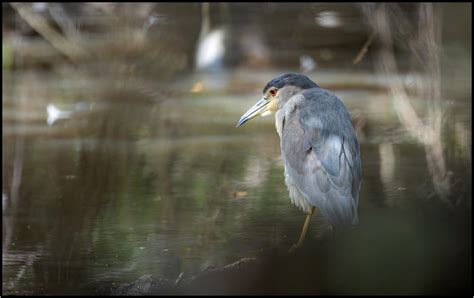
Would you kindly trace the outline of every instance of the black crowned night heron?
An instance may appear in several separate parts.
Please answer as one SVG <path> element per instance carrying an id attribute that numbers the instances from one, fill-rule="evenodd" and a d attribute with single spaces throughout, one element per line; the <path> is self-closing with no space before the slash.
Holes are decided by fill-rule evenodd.
<path id="1" fill-rule="evenodd" d="M 305 237 L 312 216 L 316 207 L 333 227 L 338 226 L 350 226 L 358 223 L 358 217 L 357 210 L 361 176 L 359 145 L 348 111 L 339 98 L 331 92 L 320 87 L 304 75 L 288 73 L 280 76 L 270 81 L 263 89 L 263 97 L 241 117 L 236 127 L 238 127 L 258 115 L 264 116 L 275 113 L 276 130 L 280 137 L 280 144 L 285 170 L 285 182 L 288 188 L 291 202 L 307 214 L 305 222 L 299 240 L 291 249 L 301 246 Z"/>

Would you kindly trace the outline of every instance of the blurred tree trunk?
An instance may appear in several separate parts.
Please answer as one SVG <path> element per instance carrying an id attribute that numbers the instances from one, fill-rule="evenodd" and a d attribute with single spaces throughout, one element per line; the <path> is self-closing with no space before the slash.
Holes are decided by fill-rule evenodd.
<path id="1" fill-rule="evenodd" d="M 415 14 L 410 16 L 402 9 L 401 4 L 389 3 L 381 4 L 364 4 L 363 11 L 369 24 L 379 43 L 377 59 L 375 64 L 378 72 L 384 76 L 390 76 L 390 84 L 389 88 L 393 99 L 393 103 L 399 119 L 402 124 L 412 136 L 424 145 L 428 167 L 437 195 L 450 206 L 452 203 L 448 198 L 450 191 L 449 173 L 446 167 L 441 139 L 442 127 L 442 113 L 440 83 L 440 68 L 439 53 L 441 30 L 439 13 L 433 3 L 411 4 L 415 10 Z M 410 102 L 411 95 L 408 94 L 403 81 L 396 76 L 391 76 L 400 72 L 396 53 L 401 51 L 405 48 L 408 48 L 410 60 L 409 74 L 421 74 L 421 80 L 415 79 L 417 89 L 416 96 L 428 101 L 427 106 L 427 119 L 423 121 Z"/>

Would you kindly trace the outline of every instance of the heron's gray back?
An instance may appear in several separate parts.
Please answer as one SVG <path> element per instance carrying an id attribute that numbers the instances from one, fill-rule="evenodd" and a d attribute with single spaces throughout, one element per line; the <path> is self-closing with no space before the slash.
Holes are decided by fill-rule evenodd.
<path id="1" fill-rule="evenodd" d="M 283 106 L 281 116 L 283 117 L 280 130 L 282 156 L 285 163 L 285 171 L 290 180 L 310 204 L 318 208 L 331 224 L 354 224 L 358 223 L 357 208 L 361 177 L 359 146 L 349 113 L 337 96 L 330 92 L 321 88 L 313 88 L 293 97 Z"/>

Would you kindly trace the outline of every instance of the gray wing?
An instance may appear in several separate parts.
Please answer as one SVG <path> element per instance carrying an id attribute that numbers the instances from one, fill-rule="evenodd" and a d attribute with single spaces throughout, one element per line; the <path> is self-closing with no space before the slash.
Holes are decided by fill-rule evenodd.
<path id="1" fill-rule="evenodd" d="M 331 224 L 342 224 L 346 225 L 358 223 L 357 207 L 361 178 L 359 146 L 349 114 L 340 100 L 333 94 L 323 89 L 319 88 L 309 90 L 304 93 L 305 99 L 285 112 L 284 124 L 282 128 L 281 147 L 287 173 L 298 189 L 313 206 L 317 207 Z"/>

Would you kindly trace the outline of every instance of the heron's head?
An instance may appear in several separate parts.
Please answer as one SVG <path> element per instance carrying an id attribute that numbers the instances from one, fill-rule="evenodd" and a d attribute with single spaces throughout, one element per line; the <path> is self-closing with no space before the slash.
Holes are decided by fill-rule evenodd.
<path id="1" fill-rule="evenodd" d="M 267 83 L 263 90 L 263 97 L 242 116 L 237 124 L 237 127 L 259 115 L 266 116 L 275 112 L 283 106 L 288 100 L 290 98 L 296 94 L 304 90 L 314 88 L 319 86 L 304 75 L 292 73 L 288 73 L 279 76 Z"/>

